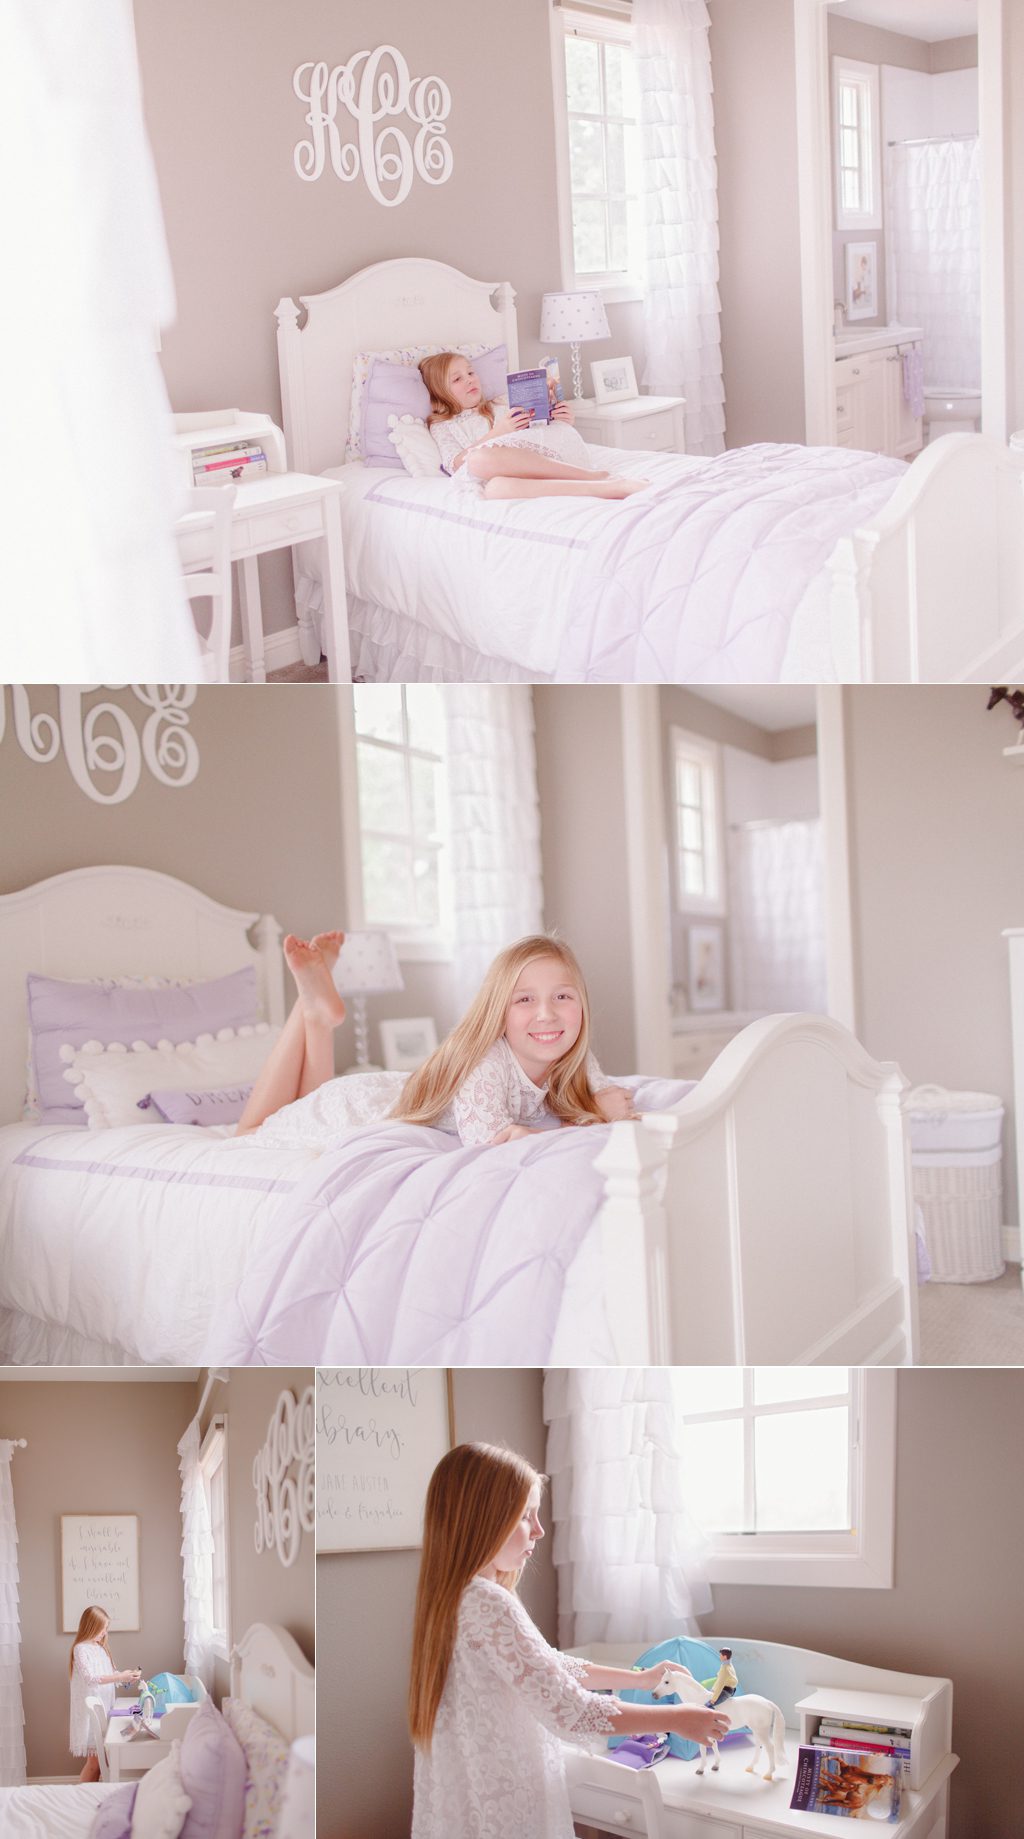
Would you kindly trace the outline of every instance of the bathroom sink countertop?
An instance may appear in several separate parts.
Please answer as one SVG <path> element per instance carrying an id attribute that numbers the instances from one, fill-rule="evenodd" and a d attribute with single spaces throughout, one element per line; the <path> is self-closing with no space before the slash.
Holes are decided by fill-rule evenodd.
<path id="1" fill-rule="evenodd" d="M 837 357 L 849 357 L 896 344 L 904 344 L 923 340 L 923 328 L 892 324 L 887 326 L 845 327 L 842 332 L 835 334 L 835 349 Z"/>

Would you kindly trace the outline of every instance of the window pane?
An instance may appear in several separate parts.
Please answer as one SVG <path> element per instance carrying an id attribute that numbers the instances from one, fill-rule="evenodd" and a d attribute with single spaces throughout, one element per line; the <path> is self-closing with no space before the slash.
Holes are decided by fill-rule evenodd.
<path id="1" fill-rule="evenodd" d="M 859 174 L 845 169 L 842 174 L 842 199 L 844 208 L 851 210 L 860 210 L 860 191 Z"/>
<path id="2" fill-rule="evenodd" d="M 679 801 L 687 805 L 699 807 L 701 802 L 701 781 L 700 770 L 694 763 L 679 761 L 677 765 L 677 784 Z"/>
<path id="3" fill-rule="evenodd" d="M 353 692 L 356 730 L 361 734 L 398 743 L 403 741 L 402 718 L 402 686 L 386 685 L 356 686 Z"/>
<path id="4" fill-rule="evenodd" d="M 417 922 L 423 925 L 436 925 L 440 922 L 439 869 L 437 856 L 432 853 L 417 853 L 414 859 L 414 878 Z"/>
<path id="5" fill-rule="evenodd" d="M 858 131 L 854 128 L 844 127 L 841 131 L 840 160 L 844 167 L 859 167 L 860 161 L 860 143 Z"/>
<path id="6" fill-rule="evenodd" d="M 681 821 L 682 841 L 685 849 L 690 850 L 701 851 L 703 844 L 703 827 L 701 815 L 698 810 L 693 810 L 683 807 L 680 813 Z"/>
<path id="7" fill-rule="evenodd" d="M 569 110 L 587 113 L 599 113 L 601 106 L 601 94 L 598 44 L 594 41 L 568 34 L 565 43 L 566 69 L 566 91 Z"/>
<path id="8" fill-rule="evenodd" d="M 406 833 L 410 830 L 410 815 L 408 809 L 405 770 L 405 756 L 370 745 L 357 745 L 360 818 L 362 829 Z"/>
<path id="9" fill-rule="evenodd" d="M 416 913 L 411 851 L 406 845 L 371 839 L 365 842 L 363 854 L 364 905 L 366 921 L 371 925 L 414 924 Z"/>
<path id="10" fill-rule="evenodd" d="M 571 186 L 574 193 L 603 194 L 606 189 L 604 155 L 604 131 L 601 123 L 576 119 L 570 123 Z"/>
<path id="11" fill-rule="evenodd" d="M 604 47 L 605 73 L 605 104 L 607 115 L 621 117 L 625 112 L 624 104 L 625 96 L 625 67 L 628 55 L 624 46 L 607 42 Z"/>
<path id="12" fill-rule="evenodd" d="M 844 1407 L 756 1418 L 754 1433 L 756 1521 L 758 1532 L 794 1530 L 841 1530 L 850 1528 L 848 1410 Z"/>
<path id="13" fill-rule="evenodd" d="M 825 1397 L 847 1393 L 849 1388 L 849 1369 L 845 1367 L 816 1367 L 809 1368 L 766 1367 L 754 1369 L 754 1399 L 757 1404 L 789 1402 L 813 1397 Z"/>
<path id="14" fill-rule="evenodd" d="M 701 855 L 684 851 L 681 856 L 682 881 L 683 891 L 688 894 L 700 895 L 705 892 L 704 864 Z"/>
<path id="15" fill-rule="evenodd" d="M 708 1531 L 743 1531 L 743 1420 L 737 1419 L 717 1423 L 684 1425 L 681 1446 L 688 1497 L 695 1520 Z"/>
<path id="16" fill-rule="evenodd" d="M 612 201 L 608 207 L 610 233 L 609 256 L 609 271 L 624 274 L 629 270 L 629 234 L 626 203 L 622 201 Z"/>
<path id="17" fill-rule="evenodd" d="M 856 125 L 858 118 L 858 105 L 859 97 L 856 87 L 844 82 L 840 87 L 839 95 L 840 99 L 840 122 L 844 125 Z"/>
<path id="18" fill-rule="evenodd" d="M 445 745 L 444 703 L 438 686 L 433 684 L 408 684 L 405 691 L 410 746 L 439 755 L 443 754 Z"/>
<path id="19" fill-rule="evenodd" d="M 414 818 L 414 833 L 418 842 L 438 841 L 439 822 L 438 803 L 438 781 L 439 769 L 431 762 L 420 760 L 413 757 L 410 762 L 413 796 Z"/>
<path id="20" fill-rule="evenodd" d="M 609 193 L 614 196 L 626 194 L 626 170 L 624 129 L 615 123 L 609 123 L 606 130 L 607 164 L 607 184 Z"/>
<path id="21" fill-rule="evenodd" d="M 604 202 L 576 198 L 573 204 L 574 259 L 577 274 L 608 272 L 607 234 Z"/>
<path id="22" fill-rule="evenodd" d="M 740 1408 L 743 1401 L 743 1382 L 742 1369 L 735 1367 L 685 1367 L 674 1369 L 672 1376 L 678 1410 L 685 1415 Z"/>

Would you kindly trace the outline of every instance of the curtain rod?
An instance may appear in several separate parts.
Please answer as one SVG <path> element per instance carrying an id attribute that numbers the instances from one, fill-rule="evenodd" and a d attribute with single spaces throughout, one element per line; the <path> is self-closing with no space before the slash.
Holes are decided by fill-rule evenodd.
<path id="1" fill-rule="evenodd" d="M 917 139 L 891 140 L 886 144 L 890 147 L 899 146 L 931 145 L 940 144 L 946 142 L 977 140 L 978 132 L 928 137 L 922 137 Z"/>
<path id="2" fill-rule="evenodd" d="M 27 1448 L 28 1444 L 27 1440 L 23 1438 L 17 1439 L 9 1439 L 9 1440 L 14 1448 Z"/>

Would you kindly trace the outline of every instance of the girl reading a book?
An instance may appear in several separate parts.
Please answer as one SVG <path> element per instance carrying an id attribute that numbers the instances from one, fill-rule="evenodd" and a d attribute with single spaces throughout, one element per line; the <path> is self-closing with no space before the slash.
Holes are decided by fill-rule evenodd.
<path id="1" fill-rule="evenodd" d="M 283 950 L 299 992 L 294 1008 L 249 1098 L 238 1126 L 239 1136 L 259 1132 L 259 1140 L 273 1147 L 326 1148 L 344 1129 L 389 1119 L 449 1130 L 468 1146 L 498 1145 L 523 1137 L 545 1120 L 580 1126 L 634 1116 L 632 1093 L 607 1081 L 589 1047 L 590 1009 L 583 974 L 569 947 L 541 935 L 527 937 L 498 955 L 463 1020 L 411 1077 L 380 1071 L 337 1079 L 333 1075 L 333 1034 L 346 1012 L 331 975 L 344 935 L 332 931 L 305 942 L 288 934 Z"/>
<path id="2" fill-rule="evenodd" d="M 489 498 L 524 498 L 555 495 L 583 496 L 622 499 L 643 488 L 646 482 L 624 478 L 595 469 L 587 446 L 573 426 L 573 410 L 562 400 L 552 408 L 552 419 L 532 426 L 528 410 L 510 407 L 499 399 L 487 400 L 472 362 L 458 353 L 448 352 L 427 357 L 418 365 L 432 402 L 427 425 L 439 451 L 443 470 L 462 488 Z"/>
<path id="3" fill-rule="evenodd" d="M 560 1653 L 548 1645 L 518 1598 L 518 1583 L 543 1530 L 539 1517 L 543 1477 L 511 1450 L 466 1443 L 451 1450 L 438 1465 L 429 1484 L 413 1635 L 408 1721 L 416 1748 L 412 1839 L 454 1839 L 454 1835 L 485 1834 L 491 1839 L 570 1839 L 574 1832 L 560 1739 L 629 1737 L 659 1728 L 708 1745 L 725 1734 L 728 1721 L 723 1714 L 699 1706 L 635 1704 L 597 1694 L 627 1688 L 650 1690 L 664 1667 L 635 1670 L 601 1666 Z"/>
<path id="4" fill-rule="evenodd" d="M 86 1702 L 89 1697 L 98 1698 L 108 1713 L 113 1706 L 116 1686 L 121 1683 L 135 1684 L 142 1678 L 139 1669 L 119 1671 L 115 1668 L 108 1645 L 109 1618 L 106 1611 L 97 1606 L 88 1606 L 83 1610 L 71 1650 L 69 1665 L 70 1693 L 70 1746 L 73 1757 L 85 1759 L 79 1778 L 81 1782 L 97 1782 L 100 1778 L 99 1763 Z"/>

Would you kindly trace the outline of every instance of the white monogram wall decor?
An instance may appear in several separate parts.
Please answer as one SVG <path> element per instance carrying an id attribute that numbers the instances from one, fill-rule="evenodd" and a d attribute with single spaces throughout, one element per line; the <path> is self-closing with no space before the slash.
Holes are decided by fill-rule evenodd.
<path id="1" fill-rule="evenodd" d="M 43 712 L 32 714 L 29 688 L 13 684 L 10 689 L 14 734 L 24 753 L 36 764 L 53 762 L 63 746 L 66 762 L 76 784 L 92 801 L 110 806 L 124 801 L 137 789 L 143 764 L 160 783 L 171 788 L 188 786 L 196 779 L 200 762 L 196 741 L 188 731 L 188 710 L 196 696 L 196 685 L 130 685 L 136 699 L 150 711 L 139 734 L 129 710 L 109 700 L 86 707 L 83 700 L 97 690 L 127 688 L 123 685 L 59 686 L 58 716 Z M 5 736 L 7 706 L 0 686 L 0 742 Z M 97 775 L 118 775 L 107 791 Z"/>
<path id="2" fill-rule="evenodd" d="M 295 94 L 309 109 L 304 119 L 311 137 L 296 144 L 293 161 L 299 177 L 312 182 L 321 176 L 328 158 L 337 177 L 348 182 L 362 177 L 375 201 L 388 208 L 400 205 L 408 195 L 416 175 L 431 185 L 442 185 L 452 176 L 453 156 L 445 125 L 452 105 L 449 88 L 439 76 L 411 77 L 406 58 L 393 46 L 385 45 L 355 54 L 347 64 L 330 68 L 325 61 L 310 61 L 299 66 L 292 77 Z M 345 140 L 338 120 L 340 107 L 355 125 L 355 140 Z M 380 125 L 407 116 L 414 135 L 397 125 Z"/>
<path id="3" fill-rule="evenodd" d="M 312 1533 L 315 1523 L 314 1396 L 312 1384 L 302 1394 L 297 1404 L 291 1392 L 281 1392 L 268 1427 L 266 1439 L 253 1464 L 253 1483 L 257 1498 L 257 1515 L 254 1532 L 256 1554 L 275 1549 L 282 1565 L 291 1566 L 297 1557 L 303 1533 Z"/>

